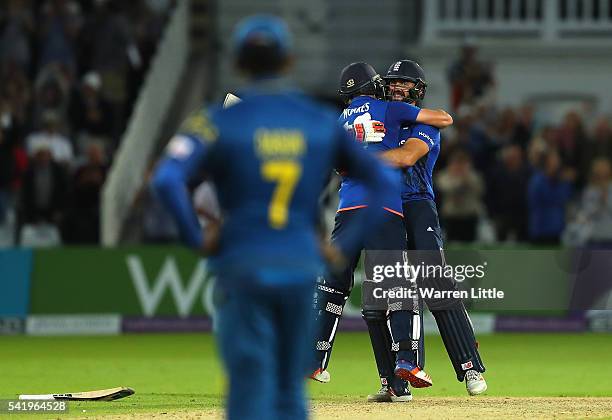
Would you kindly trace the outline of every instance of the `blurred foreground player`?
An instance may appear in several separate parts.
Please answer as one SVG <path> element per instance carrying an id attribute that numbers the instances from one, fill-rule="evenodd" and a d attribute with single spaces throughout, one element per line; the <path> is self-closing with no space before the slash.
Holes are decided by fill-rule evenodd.
<path id="1" fill-rule="evenodd" d="M 210 253 L 217 247 L 211 266 L 218 279 L 218 298 L 216 320 L 219 348 L 229 376 L 228 415 L 229 419 L 303 419 L 307 417 L 304 390 L 309 350 L 314 282 L 322 267 L 317 231 L 318 199 L 333 167 L 342 167 L 365 184 L 371 200 L 378 202 L 380 186 L 390 183 L 378 162 L 358 148 L 338 123 L 334 115 L 289 87 L 279 76 L 287 71 L 291 63 L 291 45 L 289 33 L 284 23 L 275 17 L 261 15 L 248 18 L 239 25 L 234 35 L 238 68 L 252 84 L 240 94 L 242 101 L 226 109 L 219 106 L 197 112 L 187 119 L 180 131 L 171 141 L 154 179 L 154 184 L 164 202 L 176 218 L 183 240 L 192 247 Z M 224 221 L 218 232 L 218 240 L 209 228 L 202 234 L 188 194 L 188 187 L 199 180 L 204 172 L 215 182 Z M 361 227 L 353 230 L 346 243 L 338 244 L 341 253 L 352 253 L 351 244 L 360 240 Z"/>
<path id="2" fill-rule="evenodd" d="M 357 244 L 356 252 L 348 256 L 349 264 L 345 271 L 333 273 L 317 285 L 316 301 L 318 312 L 316 327 L 316 363 L 311 378 L 321 382 L 328 382 L 331 376 L 327 371 L 338 323 L 344 307 L 353 287 L 355 270 L 362 249 L 366 250 L 364 263 L 367 275 L 375 265 L 392 266 L 402 261 L 406 244 L 400 195 L 399 191 L 386 196 L 381 206 L 376 209 L 383 221 L 379 226 L 368 225 L 363 242 Z M 369 153 L 377 154 L 396 147 L 401 126 L 419 121 L 427 122 L 444 127 L 453 121 L 446 112 L 423 109 L 399 102 L 391 103 L 385 101 L 385 93 L 383 80 L 368 63 L 353 63 L 342 70 L 339 93 L 348 105 L 339 118 L 342 124 Z M 406 353 L 418 360 L 422 341 L 420 334 L 412 334 L 414 325 L 418 332 L 422 328 L 419 319 L 420 313 L 418 309 L 402 307 L 402 302 L 395 302 L 390 311 L 382 310 L 379 304 L 367 304 L 364 299 L 362 314 L 367 325 L 382 387 L 378 393 L 368 396 L 368 402 L 399 402 L 410 401 L 412 397 L 405 381 L 395 376 L 396 356 L 400 360 L 407 358 Z M 331 239 L 333 244 L 343 241 L 346 235 L 360 220 L 367 206 L 362 182 L 342 172 L 339 206 Z M 432 386 L 431 378 L 415 364 L 406 378 L 414 387 Z M 373 120 L 382 121 L 387 131 L 378 131 L 369 124 Z M 399 171 L 390 169 L 395 183 L 400 183 Z M 363 128 L 371 132 L 364 133 Z"/>
<path id="3" fill-rule="evenodd" d="M 440 132 L 438 128 L 423 124 L 411 124 L 402 129 L 399 148 L 383 153 L 382 157 L 395 167 L 404 168 L 404 179 L 402 185 L 403 212 L 409 250 L 423 251 L 409 254 L 419 260 L 411 262 L 418 264 L 422 261 L 430 265 L 444 265 L 443 244 L 435 201 L 432 177 L 434 167 L 440 151 Z M 459 381 L 465 381 L 467 390 L 470 395 L 477 395 L 486 391 L 487 386 L 482 373 L 485 369 L 479 353 L 472 325 L 463 302 L 459 298 L 429 299 L 426 302 L 435 319 L 447 351 Z M 409 60 L 402 60 L 391 64 L 384 78 L 388 85 L 388 93 L 391 100 L 417 105 L 424 99 L 427 85 L 424 71 L 416 62 Z M 428 279 L 419 286 L 424 287 L 431 287 L 437 290 L 453 290 L 457 287 L 452 279 L 444 277 Z M 412 361 L 408 361 L 405 367 L 398 366 L 395 373 L 408 378 Z"/>

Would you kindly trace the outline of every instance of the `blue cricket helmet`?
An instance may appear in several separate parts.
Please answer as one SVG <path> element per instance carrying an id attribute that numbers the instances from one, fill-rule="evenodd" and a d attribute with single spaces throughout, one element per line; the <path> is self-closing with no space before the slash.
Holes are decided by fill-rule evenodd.
<path id="1" fill-rule="evenodd" d="M 409 90 L 409 94 L 406 98 L 406 101 L 420 101 L 424 99 L 426 91 L 427 85 L 425 74 L 421 66 L 417 62 L 410 60 L 402 60 L 392 63 L 383 79 L 389 84 L 392 80 L 403 80 L 412 82 L 416 85 Z"/>
<path id="2" fill-rule="evenodd" d="M 363 62 L 356 62 L 348 65 L 341 71 L 340 80 L 340 86 L 338 93 L 345 99 L 349 99 L 355 96 L 362 95 L 373 95 L 380 99 L 384 98 L 385 94 L 384 81 L 376 71 L 370 64 Z"/>

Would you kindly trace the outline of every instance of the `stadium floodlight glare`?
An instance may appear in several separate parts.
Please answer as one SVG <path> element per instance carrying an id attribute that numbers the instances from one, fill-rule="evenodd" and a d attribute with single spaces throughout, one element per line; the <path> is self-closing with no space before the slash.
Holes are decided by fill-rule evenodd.
<path id="1" fill-rule="evenodd" d="M 19 400 L 59 400 L 82 401 L 110 401 L 119 399 L 133 395 L 135 392 L 132 388 L 126 387 L 118 387 L 114 388 L 94 391 L 56 394 L 23 394 L 19 395 Z"/>

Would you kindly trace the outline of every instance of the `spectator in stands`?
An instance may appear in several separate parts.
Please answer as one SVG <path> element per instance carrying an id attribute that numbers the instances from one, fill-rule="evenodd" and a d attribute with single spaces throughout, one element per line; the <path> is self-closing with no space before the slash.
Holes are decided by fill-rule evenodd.
<path id="1" fill-rule="evenodd" d="M 527 233 L 528 217 L 527 194 L 530 172 L 525 160 L 523 151 L 518 144 L 508 144 L 501 152 L 501 164 L 492 173 L 488 187 L 487 198 L 489 202 L 489 212 L 494 222 L 498 240 L 526 241 L 528 237 Z"/>
<path id="2" fill-rule="evenodd" d="M 80 153 L 85 150 L 87 143 L 93 140 L 102 142 L 106 144 L 107 150 L 111 149 L 112 110 L 108 102 L 102 97 L 101 92 L 102 82 L 100 76 L 94 72 L 89 72 L 83 78 L 80 87 L 75 93 L 71 101 L 70 110 L 71 124 L 73 131 L 73 135 L 77 143 L 77 149 Z"/>
<path id="3" fill-rule="evenodd" d="M 42 124 L 42 116 L 48 111 L 55 113 L 58 119 L 58 124 L 61 129 L 66 129 L 68 123 L 67 114 L 70 97 L 70 80 L 64 69 L 60 66 L 56 64 L 51 64 L 42 68 L 37 77 L 35 84 L 35 104 L 33 120 L 34 126 L 37 127 Z"/>
<path id="4" fill-rule="evenodd" d="M 557 133 L 558 136 L 557 141 L 559 151 L 563 166 L 570 167 L 576 170 L 583 169 L 581 165 L 583 160 L 584 147 L 584 143 L 586 143 L 587 137 L 580 115 L 574 111 L 570 111 L 565 116 Z M 584 177 L 580 177 L 579 182 L 581 186 Z M 580 175 L 587 175 L 586 171 Z"/>
<path id="5" fill-rule="evenodd" d="M 31 163 L 25 175 L 19 208 L 19 219 L 21 225 L 28 224 L 49 223 L 60 227 L 64 217 L 67 184 L 65 171 L 63 167 L 54 161 L 52 152 L 47 143 L 38 143 L 33 146 Z"/>
<path id="6" fill-rule="evenodd" d="M 80 8 L 76 2 L 68 0 L 47 0 L 43 5 L 41 12 L 41 16 L 40 27 L 38 31 L 39 39 L 39 47 L 40 53 L 39 64 L 42 68 L 51 63 L 58 63 L 72 75 L 76 73 L 77 68 L 75 43 L 78 36 L 81 23 Z"/>
<path id="7" fill-rule="evenodd" d="M 598 157 L 593 161 L 590 173 L 589 182 L 582 195 L 576 220 L 573 224 L 573 229 L 580 229 L 581 242 L 585 242 L 592 246 L 609 248 L 612 247 L 612 168 L 611 161 L 605 157 Z"/>
<path id="8" fill-rule="evenodd" d="M 13 130 L 21 137 L 27 131 L 30 121 L 31 99 L 31 85 L 23 70 L 16 66 L 10 64 L 3 67 L 0 72 L 0 80 L 2 80 L 0 87 L 2 107 L 1 111 L 4 125 L 10 124 Z"/>
<path id="9" fill-rule="evenodd" d="M 138 89 L 144 79 L 149 68 L 149 65 L 157 49 L 157 41 L 161 38 L 165 21 L 166 12 L 169 10 L 170 2 L 167 0 L 148 0 L 150 1 L 134 2 L 132 5 L 128 14 L 132 29 L 133 38 L 137 49 L 132 52 L 138 51 L 137 59 L 139 60 L 131 62 L 128 80 L 129 91 L 128 104 L 130 108 L 137 98 L 138 94 Z"/>
<path id="10" fill-rule="evenodd" d="M 534 115 L 534 107 L 530 104 L 526 104 L 521 107 L 516 115 L 516 121 L 512 131 L 512 135 L 511 142 L 517 144 L 525 151 L 532 137 L 535 124 Z"/>
<path id="11" fill-rule="evenodd" d="M 127 79 L 131 65 L 140 65 L 141 58 L 135 44 L 132 34 L 132 30 L 123 10 L 127 2 L 115 0 L 109 0 L 104 2 L 97 2 L 93 12 L 84 25 L 81 41 L 81 48 L 84 52 L 87 68 L 98 73 L 102 80 L 102 94 L 109 102 L 113 109 L 113 136 L 118 136 L 122 130 L 126 114 L 125 106 L 128 98 L 129 90 L 127 84 Z"/>
<path id="12" fill-rule="evenodd" d="M 31 69 L 32 59 L 32 43 L 35 27 L 30 1 L 18 0 L 10 0 L 6 2 L 5 10 L 0 11 L 0 64 L 12 63 L 16 65 L 25 73 L 29 73 Z"/>
<path id="13" fill-rule="evenodd" d="M 538 167 L 544 159 L 544 157 L 548 151 L 555 150 L 557 149 L 557 135 L 558 129 L 551 125 L 546 125 L 530 140 L 527 151 L 529 164 L 533 167 Z"/>
<path id="14" fill-rule="evenodd" d="M 494 81 L 492 69 L 492 65 L 478 59 L 477 55 L 478 51 L 477 47 L 471 43 L 466 43 L 461 49 L 461 57 L 450 65 L 448 76 L 451 88 L 451 107 L 455 111 L 463 104 L 475 104 L 486 96 L 494 85 Z"/>
<path id="15" fill-rule="evenodd" d="M 461 149 L 468 152 L 472 160 L 473 165 L 479 170 L 484 170 L 491 161 L 490 153 L 491 151 L 491 142 L 485 129 L 475 118 L 474 110 L 472 107 L 464 106 L 459 111 L 454 124 L 446 139 L 445 147 L 442 148 L 439 160 L 440 167 L 446 166 L 449 156 L 457 149 Z"/>
<path id="16" fill-rule="evenodd" d="M 476 238 L 477 226 L 483 207 L 481 198 L 484 188 L 482 177 L 472 168 L 472 161 L 469 154 L 463 150 L 457 150 L 450 156 L 448 166 L 439 173 L 436 184 L 442 197 L 441 217 L 449 241 L 474 241 Z"/>
<path id="17" fill-rule="evenodd" d="M 10 100 L 0 97 L 0 226 L 4 221 L 7 212 L 14 201 L 14 195 L 20 189 L 21 179 L 25 171 L 27 164 L 27 158 L 22 146 L 23 126 L 15 116 L 12 107 Z"/>
<path id="18" fill-rule="evenodd" d="M 76 169 L 71 182 L 72 190 L 64 234 L 66 243 L 83 243 L 95 244 L 99 243 L 100 203 L 100 195 L 108 169 L 103 144 L 91 142 L 86 147 L 86 161 Z"/>
<path id="19" fill-rule="evenodd" d="M 547 245 L 557 245 L 565 226 L 566 208 L 572 194 L 572 171 L 562 170 L 561 159 L 557 150 L 550 150 L 545 153 L 541 167 L 535 171 L 529 182 L 528 191 L 529 221 L 529 235 L 532 242 Z"/>
<path id="20" fill-rule="evenodd" d="M 32 218 L 24 204 L 32 201 L 32 167 L 25 178 L 29 155 L 33 162 L 37 162 L 35 173 L 60 173 L 54 169 L 60 162 L 64 173 L 69 167 L 80 167 L 73 154 L 72 137 L 85 147 L 79 149 L 78 159 L 87 161 L 75 174 L 76 180 L 93 179 L 91 164 L 94 146 L 90 149 L 77 133 L 95 141 L 109 136 L 115 141 L 103 143 L 110 149 L 114 148 L 124 126 L 129 109 L 124 103 L 127 96 L 136 97 L 149 60 L 153 56 L 173 0 L 143 0 L 133 1 L 111 0 L 3 0 L 0 4 L 0 127 L 0 218 L 4 217 L 7 200 L 6 195 L 15 197 L 22 186 L 30 196 L 19 199 L 19 216 Z M 45 198 L 44 191 L 59 190 L 55 175 L 50 182 L 53 188 L 44 185 L 37 175 L 39 196 Z M 44 155 L 50 153 L 52 161 L 47 168 L 42 164 Z M 75 196 L 83 198 L 86 194 L 75 189 Z M 112 104 L 105 100 L 103 93 L 109 94 Z M 131 71 L 132 75 L 128 83 L 125 76 Z M 81 80 L 77 87 L 74 80 Z M 8 198 L 9 204 L 16 200 Z"/>
<path id="21" fill-rule="evenodd" d="M 600 157 L 606 158 L 612 161 L 612 129 L 610 125 L 609 117 L 603 116 L 597 119 L 591 138 L 591 140 L 585 150 L 585 162 L 581 170 L 586 167 L 592 169 L 593 162 Z"/>
<path id="22" fill-rule="evenodd" d="M 29 156 L 34 156 L 40 150 L 43 145 L 50 151 L 54 162 L 62 164 L 67 167 L 71 165 L 73 161 L 73 151 L 71 143 L 66 137 L 59 132 L 59 119 L 56 113 L 48 111 L 43 114 L 42 118 L 43 126 L 41 130 L 30 134 L 26 140 L 26 145 Z"/>
<path id="23" fill-rule="evenodd" d="M 517 126 L 517 115 L 515 110 L 510 107 L 506 107 L 498 114 L 494 128 L 494 141 L 500 148 L 512 142 L 514 133 Z"/>

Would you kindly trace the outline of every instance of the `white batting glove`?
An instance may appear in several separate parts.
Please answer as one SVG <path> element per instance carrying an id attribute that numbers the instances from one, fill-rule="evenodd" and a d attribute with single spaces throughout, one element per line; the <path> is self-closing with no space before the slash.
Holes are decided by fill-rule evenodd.
<path id="1" fill-rule="evenodd" d="M 355 135 L 355 139 L 358 141 L 368 143 L 377 143 L 383 141 L 386 131 L 384 123 L 376 120 L 372 120 L 370 114 L 367 113 L 356 118 L 353 124 L 353 128 Z"/>

